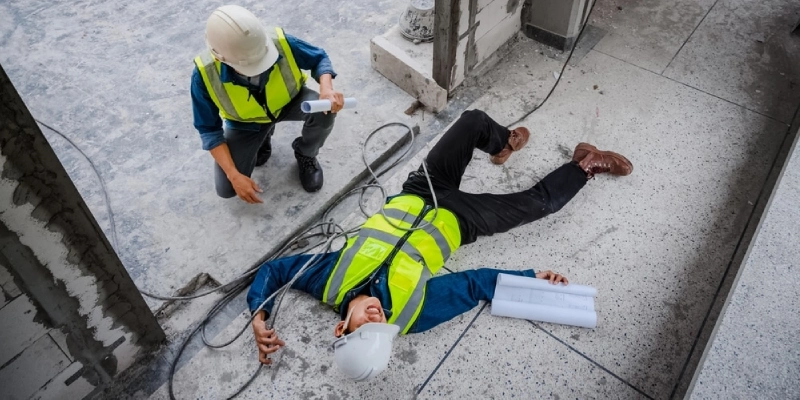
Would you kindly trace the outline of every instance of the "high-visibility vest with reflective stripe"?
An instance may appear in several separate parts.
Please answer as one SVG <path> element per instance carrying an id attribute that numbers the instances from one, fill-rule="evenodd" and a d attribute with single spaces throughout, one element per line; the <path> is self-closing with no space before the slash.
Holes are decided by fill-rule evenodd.
<path id="1" fill-rule="evenodd" d="M 195 63 L 202 77 L 211 98 L 220 111 L 220 116 L 226 119 L 243 122 L 270 123 L 271 121 L 264 109 L 249 92 L 247 88 L 229 82 L 223 83 L 220 78 L 221 62 L 215 59 L 209 51 L 204 51 L 195 58 Z M 282 28 L 275 28 L 275 34 L 270 36 L 281 56 L 273 67 L 266 84 L 265 88 L 268 107 L 273 116 L 277 117 L 282 109 L 298 94 L 308 77 L 298 68 Z"/>
<path id="2" fill-rule="evenodd" d="M 386 215 L 395 225 L 405 228 L 425 225 L 424 229 L 409 231 L 395 228 L 385 220 L 381 213 L 377 213 L 367 220 L 356 237 L 349 239 L 326 285 L 322 300 L 333 307 L 340 307 L 347 292 L 359 285 L 385 263 L 390 263 L 388 278 L 392 314 L 388 322 L 399 326 L 402 334 L 406 334 L 419 314 L 424 300 L 426 283 L 440 268 L 461 243 L 461 235 L 456 217 L 451 211 L 439 208 L 434 221 L 434 208 L 425 205 L 423 200 L 415 195 L 402 195 L 392 199 L 383 208 Z M 422 221 L 433 222 L 428 224 Z"/>

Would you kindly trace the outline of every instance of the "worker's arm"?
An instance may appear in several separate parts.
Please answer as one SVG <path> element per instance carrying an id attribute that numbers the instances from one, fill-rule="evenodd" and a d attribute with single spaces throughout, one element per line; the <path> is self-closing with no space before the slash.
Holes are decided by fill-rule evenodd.
<path id="1" fill-rule="evenodd" d="M 561 282 L 568 283 L 564 277 L 551 271 L 545 271 L 536 273 L 532 270 L 516 271 L 483 268 L 447 274 L 432 278 L 427 282 L 424 304 L 417 320 L 409 332 L 414 333 L 422 332 L 432 328 L 472 309 L 482 300 L 489 301 L 493 298 L 498 274 L 502 273 L 512 275 L 549 279 L 552 283 Z"/>
<path id="2" fill-rule="evenodd" d="M 263 192 L 259 186 L 249 177 L 239 172 L 234 163 L 227 143 L 222 143 L 211 149 L 210 153 L 218 165 L 219 165 L 226 175 L 238 197 L 250 204 L 263 203 L 257 193 Z"/>
<path id="3" fill-rule="evenodd" d="M 312 78 L 316 80 L 320 86 L 320 100 L 325 99 L 331 101 L 331 111 L 335 113 L 342 109 L 344 103 L 344 98 L 342 93 L 334 90 L 333 85 L 333 80 L 336 76 L 330 59 L 327 54 L 323 49 L 310 44 L 291 35 L 286 34 L 286 38 L 296 62 L 299 68 L 311 71 Z"/>
<path id="4" fill-rule="evenodd" d="M 256 312 L 265 300 L 275 293 L 293 278 L 313 255 L 301 254 L 264 263 L 259 269 L 247 295 L 247 302 L 251 312 Z M 316 263 L 308 268 L 293 284 L 292 288 L 303 291 L 311 295 L 316 299 L 321 300 L 327 280 L 331 273 L 341 252 L 331 252 L 321 256 Z M 259 310 L 252 321 L 252 326 L 259 353 L 259 361 L 265 364 L 270 364 L 269 354 L 279 350 L 285 343 L 278 336 L 274 329 L 269 331 L 266 326 L 266 321 L 269 317 L 274 303 L 274 297 Z"/>
<path id="5" fill-rule="evenodd" d="M 219 110 L 211 98 L 200 74 L 196 66 L 192 74 L 191 90 L 194 124 L 200 135 L 203 149 L 208 150 L 216 162 L 223 170 L 239 198 L 249 203 L 263 203 L 256 193 L 261 193 L 261 189 L 251 178 L 239 172 L 233 161 L 228 147 L 225 141 L 222 120 L 219 115 Z"/>
<path id="6" fill-rule="evenodd" d="M 203 150 L 210 150 L 225 142 L 222 120 L 219 114 L 219 110 L 216 105 L 212 100 L 199 71 L 195 65 L 192 75 L 190 91 L 191 95 L 193 111 L 194 126 L 200 134 Z"/>

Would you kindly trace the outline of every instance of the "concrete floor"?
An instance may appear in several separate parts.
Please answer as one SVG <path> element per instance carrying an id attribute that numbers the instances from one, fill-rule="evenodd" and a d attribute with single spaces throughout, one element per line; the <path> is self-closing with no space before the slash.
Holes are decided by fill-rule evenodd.
<path id="1" fill-rule="evenodd" d="M 800 38 L 787 34 L 800 15 L 796 1 L 686 0 L 672 2 L 600 0 L 589 22 L 602 37 L 590 52 L 573 61 L 547 105 L 520 123 L 534 132 L 528 146 L 499 168 L 477 151 L 464 180 L 464 190 L 502 193 L 526 188 L 568 159 L 575 144 L 582 140 L 626 154 L 636 167 L 627 178 L 598 177 L 558 214 L 460 249 L 447 265 L 454 270 L 482 267 L 555 269 L 575 282 L 598 287 L 599 326 L 593 330 L 494 317 L 484 305 L 426 333 L 398 338 L 390 368 L 368 385 L 348 382 L 331 366 L 330 344 L 336 315 L 303 294 L 292 293 L 287 298 L 277 326 L 287 344 L 277 365 L 264 372 L 240 398 L 668 398 L 686 391 L 699 352 L 693 341 L 715 323 L 705 317 L 717 301 L 717 291 L 800 101 Z M 368 39 L 389 29 L 402 9 L 402 2 L 345 2 L 325 12 L 296 13 L 297 4 L 244 3 L 260 15 L 272 15 L 289 31 L 327 48 L 340 75 L 336 87 L 372 106 L 339 116 L 333 139 L 320 155 L 328 179 L 324 191 L 310 196 L 300 191 L 288 146 L 294 127 L 279 127 L 275 158 L 255 176 L 269 194 L 263 207 L 221 200 L 213 194 L 210 157 L 201 150 L 192 127 L 187 85 L 191 58 L 202 46 L 202 23 L 216 3 L 202 2 L 191 8 L 148 1 L 135 4 L 31 1 L 0 6 L 0 59 L 36 118 L 70 136 L 97 164 L 107 184 L 119 237 L 118 253 L 140 287 L 168 294 L 202 271 L 224 282 L 248 267 L 315 214 L 363 171 L 356 153 L 367 132 L 389 120 L 421 124 L 425 135 L 439 134 L 460 108 L 481 108 L 505 125 L 521 117 L 544 97 L 565 58 L 523 38 L 494 70 L 472 81 L 451 100 L 451 109 L 435 118 L 401 114 L 412 99 L 369 69 Z M 178 398 L 222 398 L 245 380 L 256 365 L 255 350 L 247 336 L 224 351 L 194 351 L 175 377 Z M 45 131 L 100 223 L 109 226 L 102 195 L 87 163 L 61 139 Z M 164 322 L 176 338 L 203 313 L 202 300 Z M 167 396 L 163 378 L 127 386 L 127 396 L 159 399 Z M 231 306 L 232 322 L 217 338 L 230 337 L 245 320 L 242 298 Z M 425 153 L 425 149 L 386 183 L 395 191 Z M 390 147 L 398 134 L 376 145 Z"/>

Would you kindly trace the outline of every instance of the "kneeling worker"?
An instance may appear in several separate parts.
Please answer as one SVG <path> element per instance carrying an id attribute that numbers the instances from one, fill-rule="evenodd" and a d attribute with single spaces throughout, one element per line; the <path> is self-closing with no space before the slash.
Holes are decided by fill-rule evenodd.
<path id="1" fill-rule="evenodd" d="M 296 138 L 292 145 L 299 168 L 299 178 L 304 189 L 309 192 L 317 192 L 323 186 L 323 173 L 316 156 L 333 128 L 335 115 L 344 105 L 343 95 L 333 89 L 332 81 L 336 75 L 325 51 L 283 32 L 281 28 L 265 29 L 253 14 L 240 6 L 228 5 L 217 8 L 208 19 L 206 29 L 206 41 L 209 48 L 195 58 L 195 67 L 192 77 L 191 90 L 195 129 L 199 131 L 203 148 L 210 152 L 215 161 L 215 184 L 218 195 L 225 198 L 236 196 L 249 203 L 261 203 L 259 187 L 250 177 L 254 168 L 265 164 L 272 153 L 271 138 L 276 124 L 285 121 L 304 121 L 301 136 Z M 301 102 L 310 100 L 330 100 L 332 112 L 308 114 L 301 112 Z M 319 82 L 320 94 L 304 86 L 307 76 L 300 70 L 310 70 L 313 78 Z"/>
<path id="2" fill-rule="evenodd" d="M 472 110 L 464 113 L 432 149 L 427 158 L 428 169 L 439 207 L 435 213 L 428 183 L 421 168 L 410 174 L 400 194 L 389 198 L 380 213 L 375 214 L 365 222 L 357 236 L 349 239 L 343 250 L 326 254 L 293 283 L 293 288 L 306 292 L 328 304 L 340 313 L 341 321 L 334 327 L 334 335 L 340 338 L 334 343 L 336 362 L 349 377 L 358 380 L 370 378 L 386 368 L 391 350 L 391 340 L 398 331 L 402 334 L 426 331 L 475 307 L 479 300 L 492 300 L 498 273 L 503 273 L 547 279 L 552 283 L 568 283 L 566 278 L 551 271 L 508 271 L 486 268 L 459 272 L 433 277 L 458 246 L 474 242 L 478 237 L 503 232 L 557 212 L 596 174 L 629 175 L 634 167 L 626 158 L 616 153 L 600 150 L 586 143 L 577 144 L 571 161 L 556 169 L 531 188 L 512 194 L 471 194 L 459 190 L 462 177 L 475 148 L 490 154 L 492 163 L 501 164 L 528 142 L 529 131 L 522 127 L 510 131 L 497 123 L 482 111 Z M 248 303 L 252 313 L 268 297 L 291 279 L 312 255 L 296 255 L 268 262 L 261 266 L 248 294 Z M 261 363 L 270 364 L 269 355 L 285 345 L 274 330 L 266 330 L 265 323 L 273 304 L 268 303 L 252 323 Z M 364 349 L 378 349 L 376 353 L 367 353 Z"/>

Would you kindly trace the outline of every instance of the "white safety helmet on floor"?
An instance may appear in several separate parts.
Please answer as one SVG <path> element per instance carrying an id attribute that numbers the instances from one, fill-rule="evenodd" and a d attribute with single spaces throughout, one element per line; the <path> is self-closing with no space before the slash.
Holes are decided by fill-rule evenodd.
<path id="1" fill-rule="evenodd" d="M 239 73 L 249 77 L 257 76 L 265 71 L 278 60 L 278 52 L 272 40 L 267 34 L 264 27 L 254 14 L 242 7 L 235 5 L 226 5 L 216 9 L 207 20 L 206 33 L 206 40 L 208 48 L 216 58 L 232 67 Z"/>
<path id="2" fill-rule="evenodd" d="M 374 377 L 387 368 L 391 354 L 393 338 L 399 333 L 400 328 L 396 325 L 385 323 L 366 323 L 353 332 L 338 339 L 333 343 L 335 363 L 344 374 L 355 381 L 364 381 Z"/>

